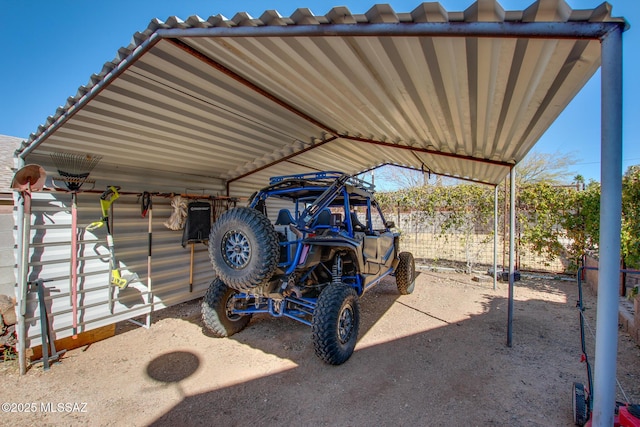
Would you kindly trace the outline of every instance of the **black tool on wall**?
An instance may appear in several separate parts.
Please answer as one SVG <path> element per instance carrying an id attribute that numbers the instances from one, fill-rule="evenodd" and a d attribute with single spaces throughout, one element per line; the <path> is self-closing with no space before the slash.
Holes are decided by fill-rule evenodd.
<path id="1" fill-rule="evenodd" d="M 203 202 L 195 201 L 188 204 L 187 211 L 187 217 L 184 229 L 182 243 L 184 248 L 187 244 L 191 244 L 190 253 L 190 280 L 189 287 L 191 293 L 193 290 L 194 254 L 195 247 L 195 243 L 202 243 L 207 244 L 211 227 L 211 220 L 212 208 L 210 202 Z"/>

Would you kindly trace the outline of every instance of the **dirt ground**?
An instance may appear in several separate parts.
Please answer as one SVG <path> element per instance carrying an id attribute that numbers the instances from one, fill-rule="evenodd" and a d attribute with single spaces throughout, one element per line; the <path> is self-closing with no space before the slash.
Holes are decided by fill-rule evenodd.
<path id="1" fill-rule="evenodd" d="M 118 326 L 117 336 L 68 353 L 62 362 L 43 373 L 41 366 L 32 366 L 24 377 L 18 376 L 16 362 L 1 363 L 3 402 L 22 403 L 31 413 L 0 413 L 0 425 L 99 425 L 106 426 L 181 425 L 232 426 L 290 425 L 345 426 L 399 425 L 458 426 L 572 426 L 571 386 L 574 381 L 586 382 L 585 364 L 580 363 L 580 349 L 576 283 L 571 281 L 528 278 L 516 283 L 513 346 L 507 348 L 507 284 L 501 283 L 495 292 L 491 282 L 473 282 L 469 275 L 421 271 L 413 295 L 399 296 L 393 279 L 384 282 L 361 299 L 362 318 L 358 344 L 352 358 L 342 366 L 326 366 L 314 354 L 309 327 L 288 319 L 276 319 L 263 315 L 254 316 L 248 328 L 231 338 L 215 339 L 203 331 L 199 315 L 200 299 L 159 312 L 149 330 L 126 323 Z M 630 400 L 640 402 L 640 348 L 623 333 L 619 341 L 618 378 Z M 595 328 L 595 298 L 587 291 L 585 302 L 590 325 Z M 593 338 L 589 336 L 590 353 L 593 357 Z"/>

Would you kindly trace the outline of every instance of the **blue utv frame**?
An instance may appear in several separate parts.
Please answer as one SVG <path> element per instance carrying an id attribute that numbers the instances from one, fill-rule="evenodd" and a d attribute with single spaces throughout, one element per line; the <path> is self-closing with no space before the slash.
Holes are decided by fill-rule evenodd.
<path id="1" fill-rule="evenodd" d="M 318 220 L 321 215 L 326 215 L 329 208 L 336 199 L 342 198 L 342 206 L 345 213 L 351 211 L 351 194 L 359 195 L 361 206 L 366 207 L 367 221 L 371 224 L 372 195 L 375 185 L 350 175 L 335 171 L 318 172 L 271 177 L 269 186 L 254 194 L 250 199 L 248 206 L 261 211 L 266 200 L 272 197 L 286 197 L 294 192 L 303 196 L 292 198 L 295 207 L 292 226 L 299 232 L 297 240 L 280 241 L 282 257 L 278 267 L 284 271 L 284 275 L 289 281 L 296 270 L 304 261 L 311 244 L 321 243 L 312 240 L 316 233 L 322 232 L 336 237 L 322 239 L 322 244 L 328 246 L 332 244 L 349 244 L 355 247 L 360 244 L 357 240 L 352 215 L 345 215 L 345 221 L 320 224 Z M 288 317 L 310 326 L 318 297 L 307 297 L 288 295 L 275 298 L 244 293 L 237 293 L 233 300 L 245 302 L 251 300 L 251 304 L 233 304 L 232 314 L 242 315 L 260 313 L 268 313 L 275 317 Z M 361 274 L 341 275 L 342 282 L 352 287 L 359 296 L 388 276 L 394 274 L 395 263 L 383 271 L 373 280 L 365 282 Z M 329 275 L 333 273 L 322 263 L 317 263 L 295 281 L 303 284 L 317 268 L 324 268 Z M 395 255 L 394 250 L 397 245 L 392 245 L 383 258 Z M 306 204 L 305 208 L 300 212 L 301 204 Z M 319 190 L 325 187 L 324 191 L 318 196 Z M 398 234 L 393 234 L 397 243 Z M 284 281 L 283 288 L 288 283 Z"/>

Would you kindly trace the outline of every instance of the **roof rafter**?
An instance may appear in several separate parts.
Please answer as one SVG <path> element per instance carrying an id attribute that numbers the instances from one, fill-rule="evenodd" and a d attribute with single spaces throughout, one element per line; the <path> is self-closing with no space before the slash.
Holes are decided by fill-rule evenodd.
<path id="1" fill-rule="evenodd" d="M 430 172 L 443 177 L 455 179 L 477 184 L 481 184 L 490 186 L 495 187 L 499 185 L 494 183 L 471 179 L 452 175 L 444 173 L 440 173 L 430 170 Z M 410 170 L 418 172 L 425 172 L 422 170 L 414 167 L 386 162 L 376 166 L 360 171 L 358 175 L 372 171 L 380 168 L 384 166 L 392 166 Z"/>
<path id="2" fill-rule="evenodd" d="M 333 129 L 301 111 L 269 92 L 243 77 L 216 61 L 190 46 L 186 42 L 168 37 L 167 41 L 196 58 L 257 93 L 298 116 L 328 133 L 337 137 L 337 132 Z"/>

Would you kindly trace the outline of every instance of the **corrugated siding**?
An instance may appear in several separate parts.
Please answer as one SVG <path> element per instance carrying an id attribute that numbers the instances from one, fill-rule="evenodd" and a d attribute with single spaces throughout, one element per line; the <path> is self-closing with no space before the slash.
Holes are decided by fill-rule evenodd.
<path id="1" fill-rule="evenodd" d="M 113 203 L 115 253 L 122 266 L 122 277 L 136 277 L 125 290 L 115 290 L 114 316 L 110 313 L 108 303 L 109 281 L 109 253 L 106 244 L 106 231 L 104 227 L 90 232 L 82 229 L 102 216 L 99 203 L 99 193 L 79 193 L 78 198 L 79 255 L 78 264 L 78 316 L 80 332 L 147 314 L 147 313 L 201 296 L 214 276 L 209 260 L 207 247 L 203 244 L 195 244 L 193 292 L 189 292 L 190 247 L 182 248 L 182 231 L 172 231 L 164 226 L 172 211 L 171 197 L 153 196 L 153 235 L 151 272 L 153 303 L 149 303 L 147 258 L 148 254 L 148 216 L 142 219 L 139 195 L 123 195 Z M 44 284 L 50 291 L 46 301 L 57 339 L 72 335 L 71 282 L 71 194 L 63 192 L 40 192 L 33 195 L 31 239 L 29 255 L 29 280 L 40 278 L 53 281 Z M 40 344 L 39 310 L 35 291 L 28 294 L 26 323 L 28 330 L 28 347 Z M 164 192 L 168 189 L 175 188 L 176 184 L 166 180 L 163 187 L 158 176 L 143 189 L 152 192 Z M 206 189 L 205 194 L 215 194 L 223 191 L 219 181 L 199 180 L 200 188 Z M 121 185 L 123 193 L 129 189 L 124 175 L 113 172 L 110 184 Z M 105 170 L 91 175 L 100 179 L 105 176 Z M 138 176 L 138 186 L 142 185 Z"/>

